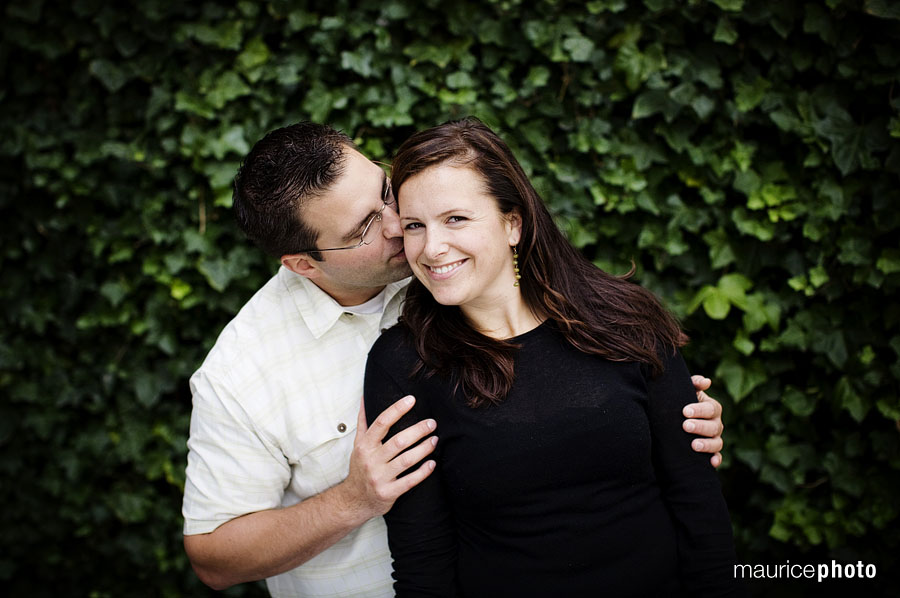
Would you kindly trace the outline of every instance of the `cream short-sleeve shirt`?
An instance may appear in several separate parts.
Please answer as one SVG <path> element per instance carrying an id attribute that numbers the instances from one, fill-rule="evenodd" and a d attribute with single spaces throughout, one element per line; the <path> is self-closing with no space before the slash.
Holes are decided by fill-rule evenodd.
<path id="1" fill-rule="evenodd" d="M 208 533 L 229 520 L 249 513 L 296 504 L 341 482 L 347 476 L 361 398 L 367 353 L 383 329 L 395 324 L 408 280 L 390 284 L 383 290 L 383 308 L 371 313 L 350 313 L 307 279 L 282 268 L 252 298 L 222 332 L 212 350 L 190 380 L 193 397 L 186 484 L 183 505 L 185 535 Z M 266 580 L 270 593 L 275 597 L 393 597 L 390 558 L 384 521 L 380 516 L 369 521 L 302 566 Z"/>

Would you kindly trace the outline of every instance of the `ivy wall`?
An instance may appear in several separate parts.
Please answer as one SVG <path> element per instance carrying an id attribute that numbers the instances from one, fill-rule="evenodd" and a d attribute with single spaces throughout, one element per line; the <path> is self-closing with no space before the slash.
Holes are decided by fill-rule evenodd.
<path id="1" fill-rule="evenodd" d="M 666 298 L 694 339 L 686 353 L 693 370 L 714 377 L 714 394 L 725 406 L 727 450 L 721 473 L 732 511 L 742 563 L 873 562 L 878 579 L 841 587 L 879 595 L 900 565 L 900 301 L 900 5 L 890 0 L 481 0 L 440 0 L 131 2 L 10 0 L 0 20 L 0 323 L 0 584 L 15 596 L 205 596 L 182 553 L 180 508 L 190 404 L 187 381 L 226 322 L 277 266 L 241 237 L 230 214 L 230 183 L 241 158 L 267 130 L 303 119 L 330 123 L 348 132 L 370 157 L 385 160 L 412 131 L 467 114 L 478 115 L 507 138 L 573 242 L 602 267 L 620 274 L 635 260 L 639 281 Z M 796 596 L 824 587 L 810 581 L 750 582 L 753 594 Z M 260 595 L 259 585 L 245 585 L 230 595 Z"/>

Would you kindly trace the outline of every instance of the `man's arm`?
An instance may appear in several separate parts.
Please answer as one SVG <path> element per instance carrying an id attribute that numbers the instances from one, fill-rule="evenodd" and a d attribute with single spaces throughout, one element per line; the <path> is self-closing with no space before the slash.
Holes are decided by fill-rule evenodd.
<path id="1" fill-rule="evenodd" d="M 723 447 L 722 435 L 724 428 L 721 418 L 722 408 L 720 403 L 703 392 L 711 386 L 711 380 L 699 375 L 693 375 L 691 379 L 699 402 L 687 405 L 683 409 L 683 416 L 687 418 L 683 423 L 683 429 L 687 432 L 706 437 L 706 440 L 696 439 L 692 442 L 692 449 L 698 452 L 713 453 L 709 461 L 716 469 L 722 462 L 721 451 Z"/>
<path id="2" fill-rule="evenodd" d="M 195 572 L 204 583 L 218 590 L 243 582 L 261 579 L 289 571 L 312 558 L 373 517 L 383 515 L 399 496 L 426 478 L 434 469 L 434 461 L 428 461 L 413 472 L 398 479 L 398 475 L 423 459 L 434 450 L 437 440 L 435 436 L 404 453 L 406 449 L 433 432 L 436 426 L 434 420 L 421 421 L 381 444 L 387 432 L 414 404 L 413 397 L 404 397 L 386 410 L 367 429 L 364 409 L 361 405 L 348 478 L 335 486 L 292 507 L 255 512 L 231 520 L 209 533 L 184 536 L 184 546 Z"/>

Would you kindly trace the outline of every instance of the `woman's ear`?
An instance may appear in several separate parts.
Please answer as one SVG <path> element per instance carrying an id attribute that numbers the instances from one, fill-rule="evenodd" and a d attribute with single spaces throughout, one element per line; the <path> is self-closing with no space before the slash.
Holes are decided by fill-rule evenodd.
<path id="1" fill-rule="evenodd" d="M 518 210 L 512 210 L 509 214 L 505 215 L 507 226 L 508 237 L 510 246 L 516 245 L 520 242 L 522 233 L 522 217 Z"/>

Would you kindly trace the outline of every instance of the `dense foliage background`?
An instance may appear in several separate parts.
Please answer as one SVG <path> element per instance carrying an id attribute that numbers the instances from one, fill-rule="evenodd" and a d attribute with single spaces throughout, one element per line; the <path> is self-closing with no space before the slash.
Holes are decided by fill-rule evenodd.
<path id="1" fill-rule="evenodd" d="M 231 179 L 248 148 L 269 129 L 303 119 L 332 123 L 355 137 L 369 157 L 386 160 L 410 132 L 460 115 L 477 114 L 508 139 L 573 242 L 600 265 L 620 274 L 635 260 L 638 280 L 666 298 L 694 339 L 686 354 L 694 370 L 714 377 L 714 394 L 725 406 L 727 450 L 721 473 L 733 515 L 742 563 L 864 562 L 878 565 L 876 582 L 843 582 L 844 591 L 886 592 L 900 565 L 900 302 L 900 5 L 890 0 L 643 0 L 558 0 L 253 2 L 136 0 L 131 2 L 11 0 L 0 20 L 0 247 L 2 342 L 0 346 L 0 585 L 14 596 L 205 596 L 182 553 L 180 508 L 190 404 L 187 382 L 222 327 L 277 266 L 242 238 L 230 217 Z M 794 596 L 824 591 L 822 584 L 784 580 L 748 583 L 754 594 Z M 230 595 L 260 595 L 260 585 L 243 585 Z"/>

